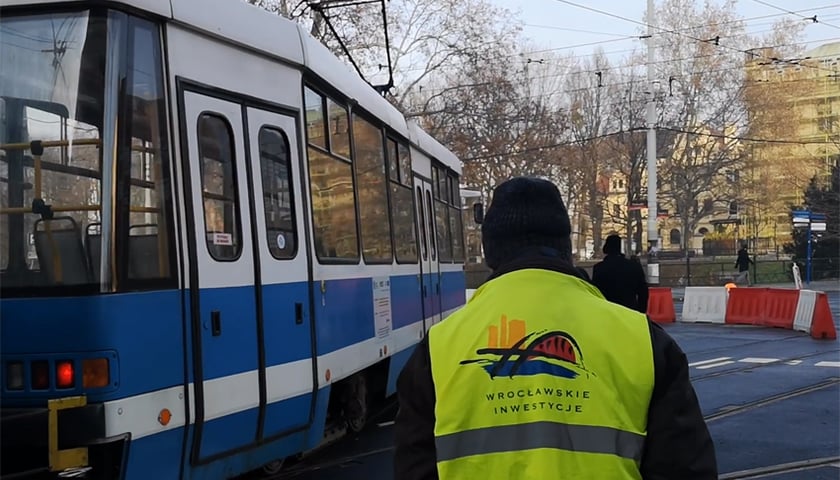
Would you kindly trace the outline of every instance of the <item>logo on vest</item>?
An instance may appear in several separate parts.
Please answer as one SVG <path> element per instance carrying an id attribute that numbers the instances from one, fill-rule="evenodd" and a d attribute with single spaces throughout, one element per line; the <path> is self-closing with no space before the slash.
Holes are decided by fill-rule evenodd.
<path id="1" fill-rule="evenodd" d="M 588 377 L 594 374 L 586 369 L 583 359 L 583 354 L 578 343 L 573 336 L 566 332 L 545 330 L 528 332 L 525 320 L 509 320 L 503 314 L 499 326 L 490 326 L 488 330 L 488 347 L 475 350 L 482 358 L 463 360 L 460 365 L 476 364 L 481 367 L 489 374 L 490 378 L 541 375 L 549 375 L 569 379 L 575 379 L 582 375 Z"/>

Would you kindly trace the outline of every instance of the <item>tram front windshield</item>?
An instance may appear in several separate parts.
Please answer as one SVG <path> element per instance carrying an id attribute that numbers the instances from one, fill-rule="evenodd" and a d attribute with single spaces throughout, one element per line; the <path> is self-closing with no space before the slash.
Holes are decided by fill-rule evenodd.
<path id="1" fill-rule="evenodd" d="M 159 28 L 153 23 L 115 11 L 102 9 L 71 12 L 0 15 L 0 287 L 3 297 L 84 294 L 129 289 L 146 281 L 165 280 L 171 277 L 170 228 L 167 211 L 165 117 Z"/>

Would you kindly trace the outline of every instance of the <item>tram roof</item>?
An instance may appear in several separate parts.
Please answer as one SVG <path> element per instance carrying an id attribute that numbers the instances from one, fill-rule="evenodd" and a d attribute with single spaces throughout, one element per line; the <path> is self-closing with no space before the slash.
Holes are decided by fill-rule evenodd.
<path id="1" fill-rule="evenodd" d="M 407 121 L 400 112 L 369 85 L 348 65 L 335 56 L 300 24 L 240 0 L 118 0 L 112 3 L 124 5 L 151 13 L 204 33 L 304 68 L 333 87 L 387 124 L 398 133 L 411 140 L 415 146 L 460 174 L 462 165 L 455 155 L 412 121 Z M 3 0 L 3 6 L 70 4 L 82 6 L 86 3 L 102 3 L 73 0 Z"/>

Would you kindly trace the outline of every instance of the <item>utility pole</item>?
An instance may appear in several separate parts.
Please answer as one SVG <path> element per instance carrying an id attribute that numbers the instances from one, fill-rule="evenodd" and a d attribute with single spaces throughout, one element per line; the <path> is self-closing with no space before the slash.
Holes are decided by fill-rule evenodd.
<path id="1" fill-rule="evenodd" d="M 654 73 L 654 11 L 655 7 L 654 0 L 647 0 L 647 77 L 649 92 L 646 115 L 647 131 L 647 159 L 648 181 L 647 195 L 648 207 L 648 241 L 650 249 L 648 259 L 648 281 L 653 284 L 659 284 L 659 270 L 654 247 L 658 247 L 657 216 L 657 172 L 656 131 L 655 127 L 656 121 Z"/>

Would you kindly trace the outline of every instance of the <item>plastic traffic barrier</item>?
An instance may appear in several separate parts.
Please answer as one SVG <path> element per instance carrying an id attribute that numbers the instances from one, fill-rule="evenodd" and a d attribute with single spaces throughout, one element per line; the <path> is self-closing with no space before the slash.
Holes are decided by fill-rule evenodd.
<path id="1" fill-rule="evenodd" d="M 763 288 L 736 288 L 730 290 L 727 305 L 725 319 L 725 323 L 730 324 L 761 325 L 765 314 L 765 306 L 766 296 L 769 289 Z"/>
<path id="2" fill-rule="evenodd" d="M 728 287 L 686 287 L 682 312 L 681 321 L 686 322 L 697 322 L 724 323 L 726 314 Z"/>
<path id="3" fill-rule="evenodd" d="M 659 323 L 671 323 L 675 322 L 676 318 L 675 308 L 671 289 L 664 287 L 650 287 L 647 310 L 648 317 L 653 321 Z"/>
<path id="4" fill-rule="evenodd" d="M 832 313 L 825 293 L 808 290 L 800 290 L 800 294 L 794 318 L 793 329 L 798 331 L 802 331 L 810 334 L 813 338 L 820 339 L 827 339 L 836 340 L 837 336 Z"/>
<path id="5" fill-rule="evenodd" d="M 759 323 L 764 326 L 792 329 L 797 305 L 800 295 L 800 290 L 794 289 L 769 289 L 765 292 L 764 311 L 764 315 Z"/>

